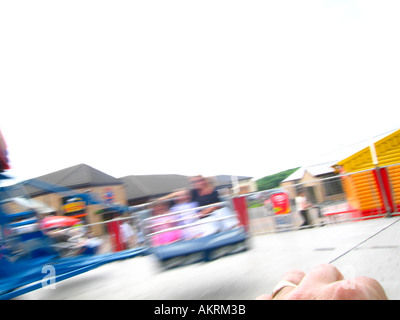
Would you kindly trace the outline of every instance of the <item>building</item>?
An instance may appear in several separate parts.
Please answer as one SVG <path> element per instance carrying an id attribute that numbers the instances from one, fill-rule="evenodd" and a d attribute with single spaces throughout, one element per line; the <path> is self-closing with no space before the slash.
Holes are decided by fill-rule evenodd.
<path id="1" fill-rule="evenodd" d="M 365 147 L 335 163 L 333 167 L 336 171 L 346 175 L 342 177 L 342 180 L 347 199 L 352 208 L 358 211 L 358 215 L 365 216 L 398 212 L 400 208 L 400 128 L 377 138 Z"/>
<path id="2" fill-rule="evenodd" d="M 68 215 L 81 219 L 88 224 L 94 224 L 106 221 L 114 217 L 116 213 L 115 206 L 131 206 L 147 202 L 180 189 L 187 189 L 191 188 L 189 177 L 184 175 L 172 174 L 140 175 L 131 175 L 120 178 L 116 178 L 86 164 L 79 164 L 74 166 L 53 172 L 21 183 L 24 187 L 24 191 L 32 200 L 28 206 L 39 208 L 39 204 L 43 204 L 39 210 L 44 214 Z M 223 175 L 209 177 L 219 191 L 232 188 L 232 176 Z M 13 197 L 15 201 L 10 201 L 7 210 L 11 213 L 21 212 L 25 210 L 23 203 L 23 195 L 16 193 Z M 242 192 L 254 191 L 251 187 L 251 177 L 238 177 L 234 179 Z M 91 227 L 96 236 L 106 232 L 104 224 L 98 224 Z M 89 194 L 96 204 L 87 200 Z"/>
<path id="3" fill-rule="evenodd" d="M 189 177 L 183 175 L 171 174 L 157 174 L 155 175 L 131 175 L 120 178 L 124 183 L 126 190 L 127 201 L 130 206 L 148 202 L 152 199 L 162 196 L 183 188 L 190 188 Z"/>
<path id="4" fill-rule="evenodd" d="M 27 194 L 33 199 L 42 202 L 48 207 L 52 208 L 57 215 L 67 215 L 77 217 L 84 220 L 87 223 L 96 223 L 110 219 L 110 210 L 108 210 L 107 205 L 112 204 L 127 205 L 127 201 L 124 183 L 120 180 L 85 164 L 79 164 L 38 177 L 34 179 L 54 186 L 54 189 L 41 188 L 28 185 L 25 186 Z M 78 197 L 72 197 L 62 192 L 62 188 L 57 190 L 57 187 L 65 187 L 72 190 L 78 195 L 87 193 L 104 204 L 96 204 L 88 205 Z M 105 232 L 103 225 L 94 225 L 92 230 L 97 236 Z"/>
<path id="5" fill-rule="evenodd" d="M 342 187 L 340 179 L 332 166 L 336 162 L 328 162 L 325 163 L 302 167 L 294 172 L 280 183 L 281 187 L 286 189 L 289 193 L 289 198 L 294 199 L 300 192 L 304 191 L 308 200 L 314 204 L 318 203 L 340 201 L 345 200 L 345 194 Z"/>
<path id="6" fill-rule="evenodd" d="M 257 191 L 257 187 L 255 181 L 253 181 L 253 177 L 245 176 L 220 175 L 219 175 L 216 175 L 213 179 L 217 190 L 221 190 L 225 189 L 225 193 L 244 194 L 253 192 Z"/>

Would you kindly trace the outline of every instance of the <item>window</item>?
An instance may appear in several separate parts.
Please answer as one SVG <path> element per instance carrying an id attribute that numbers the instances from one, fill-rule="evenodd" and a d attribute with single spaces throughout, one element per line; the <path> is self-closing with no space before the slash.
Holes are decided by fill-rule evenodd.
<path id="1" fill-rule="evenodd" d="M 344 193 L 342 186 L 341 179 L 338 177 L 331 177 L 333 178 L 324 179 L 323 182 L 325 193 L 326 196 L 330 196 L 338 194 Z"/>

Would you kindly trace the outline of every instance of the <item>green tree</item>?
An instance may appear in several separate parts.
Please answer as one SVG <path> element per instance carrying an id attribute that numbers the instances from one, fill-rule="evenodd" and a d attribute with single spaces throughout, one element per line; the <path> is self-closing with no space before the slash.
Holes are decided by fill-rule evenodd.
<path id="1" fill-rule="evenodd" d="M 279 187 L 280 182 L 286 178 L 294 172 L 300 168 L 298 167 L 296 168 L 290 169 L 273 174 L 262 178 L 257 180 L 256 181 L 257 186 L 259 191 L 272 189 L 275 188 Z"/>

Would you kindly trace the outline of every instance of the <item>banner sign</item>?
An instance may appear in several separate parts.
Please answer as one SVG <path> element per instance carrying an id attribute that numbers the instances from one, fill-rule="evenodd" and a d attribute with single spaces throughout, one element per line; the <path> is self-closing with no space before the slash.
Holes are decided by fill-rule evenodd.
<path id="1" fill-rule="evenodd" d="M 85 213 L 86 203 L 81 197 L 64 197 L 63 199 L 63 203 L 62 208 L 65 214 L 70 215 L 80 214 L 84 214 Z"/>
<path id="2" fill-rule="evenodd" d="M 270 196 L 273 208 L 274 213 L 277 215 L 281 215 L 290 213 L 291 209 L 290 208 L 290 202 L 288 194 L 285 192 L 277 192 L 279 193 L 275 193 Z"/>

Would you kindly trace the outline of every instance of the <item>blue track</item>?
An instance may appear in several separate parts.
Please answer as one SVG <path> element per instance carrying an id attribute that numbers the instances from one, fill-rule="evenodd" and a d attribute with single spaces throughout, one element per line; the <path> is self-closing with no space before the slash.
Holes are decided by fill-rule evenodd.
<path id="1" fill-rule="evenodd" d="M 0 258 L 0 299 L 5 300 L 10 299 L 37 289 L 41 288 L 46 280 L 47 273 L 42 271 L 44 266 L 51 265 L 55 271 L 55 283 L 88 271 L 110 262 L 147 254 L 148 249 L 144 247 L 140 247 L 115 253 L 92 255 L 85 255 L 76 257 L 60 258 L 54 255 L 50 255 L 12 263 L 8 262 L 4 257 Z"/>

